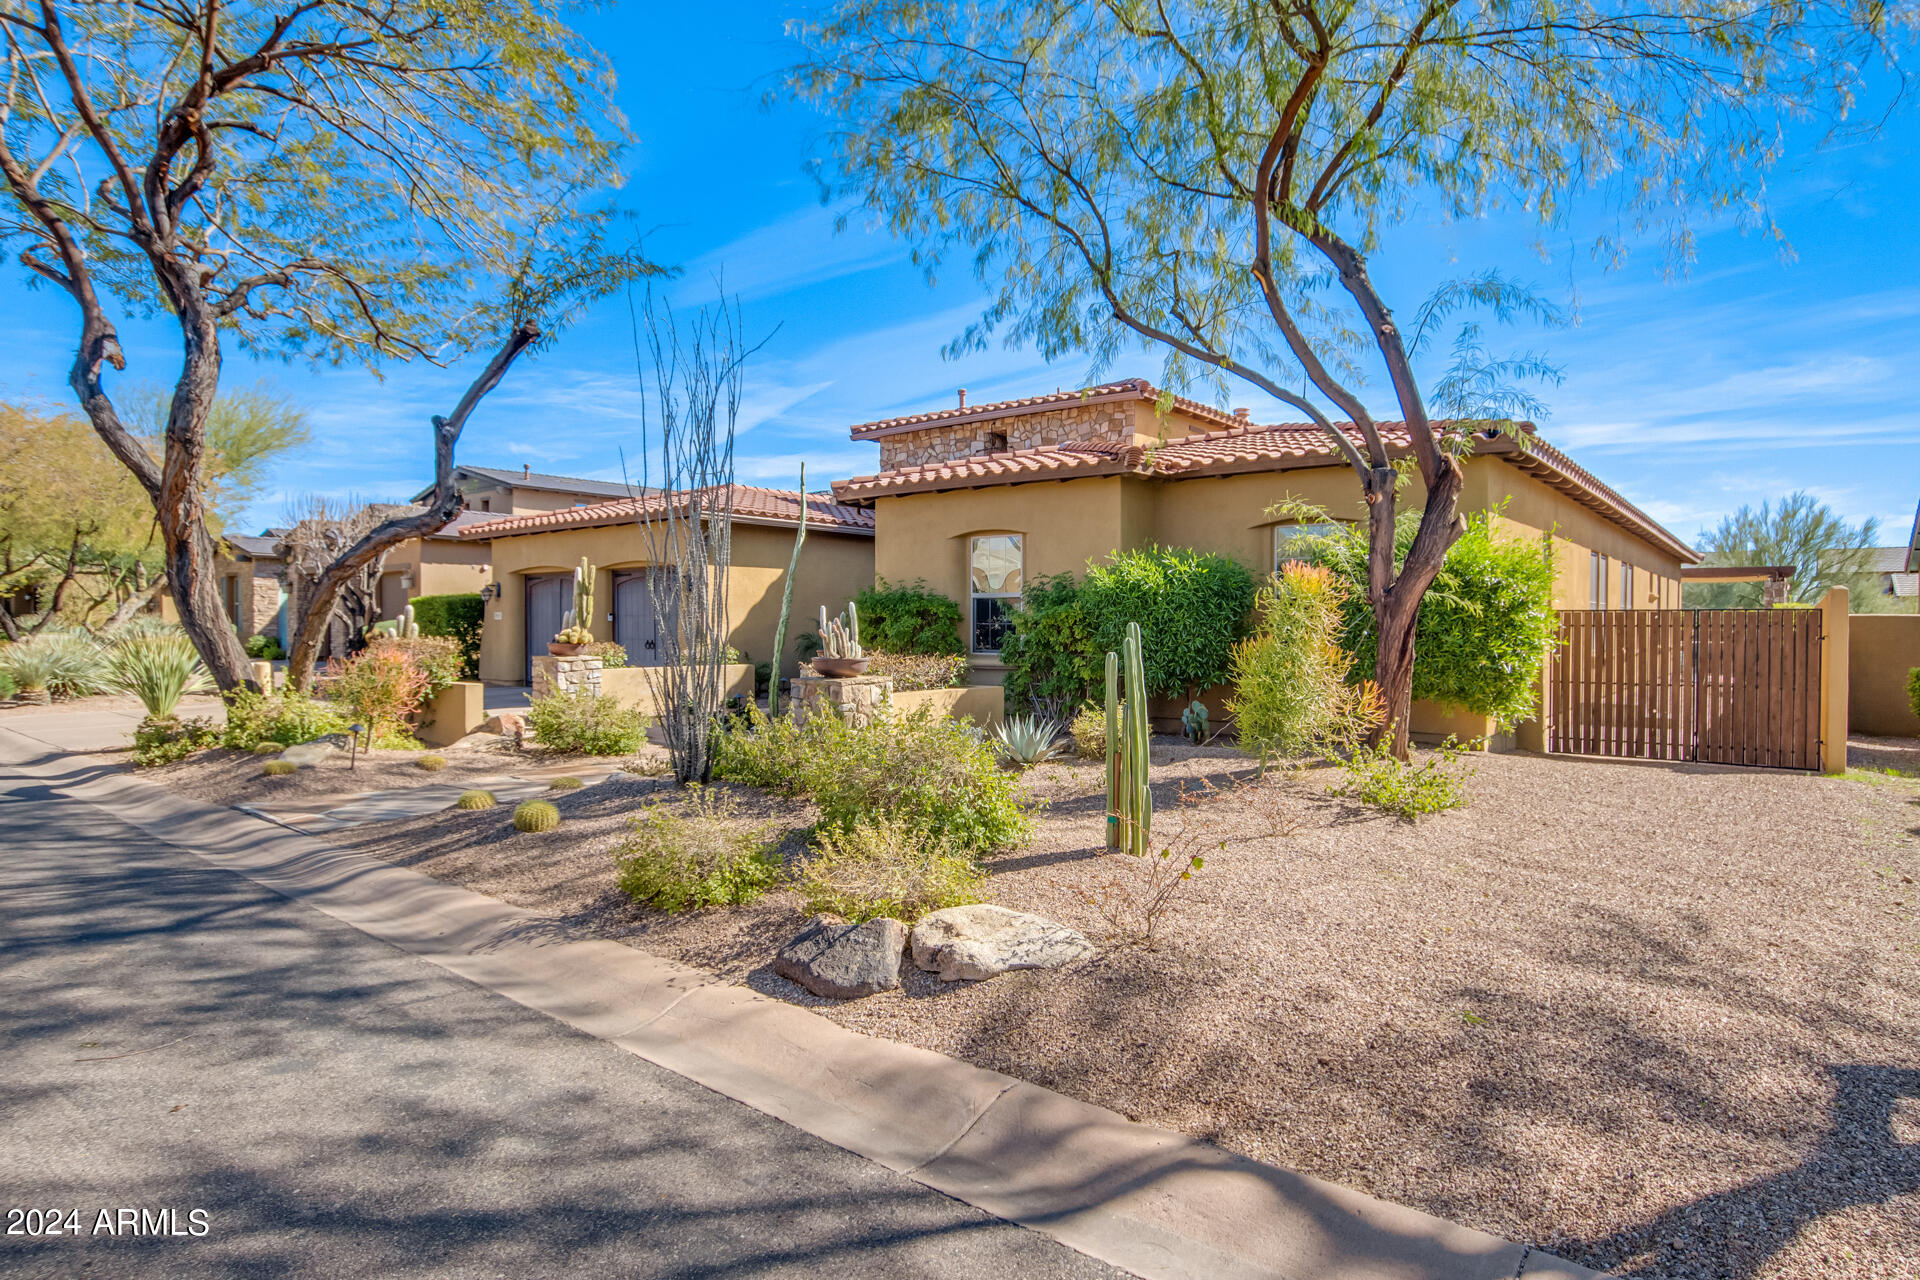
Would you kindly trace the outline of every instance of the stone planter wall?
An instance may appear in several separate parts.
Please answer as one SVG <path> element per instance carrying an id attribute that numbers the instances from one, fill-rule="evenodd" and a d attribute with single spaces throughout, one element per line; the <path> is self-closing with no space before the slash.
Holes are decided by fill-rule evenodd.
<path id="1" fill-rule="evenodd" d="M 531 697 L 538 698 L 556 693 L 586 692 L 598 697 L 602 691 L 603 660 L 598 657 L 590 656 L 558 657 L 547 655 L 532 659 Z"/>
<path id="2" fill-rule="evenodd" d="M 812 677 L 794 677 L 790 683 L 792 714 L 797 725 L 804 725 L 813 715 L 834 714 L 856 727 L 864 727 L 889 711 L 893 695 L 893 683 L 890 677 L 859 676 L 842 678 Z"/>

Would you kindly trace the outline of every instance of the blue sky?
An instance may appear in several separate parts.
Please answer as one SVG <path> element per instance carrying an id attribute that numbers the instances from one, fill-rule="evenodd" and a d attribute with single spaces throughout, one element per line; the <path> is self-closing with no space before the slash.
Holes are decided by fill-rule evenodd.
<path id="1" fill-rule="evenodd" d="M 1437 280 L 1497 266 L 1578 307 L 1578 326 L 1547 332 L 1495 331 L 1496 345 L 1541 349 L 1567 373 L 1563 386 L 1544 389 L 1543 433 L 1684 538 L 1737 507 L 1805 487 L 1852 520 L 1879 517 L 1883 543 L 1903 542 L 1920 492 L 1920 253 L 1907 229 L 1920 187 L 1920 136 L 1908 114 L 1870 142 L 1802 149 L 1773 175 L 1773 211 L 1795 249 L 1788 262 L 1766 238 L 1710 228 L 1686 277 L 1666 278 L 1653 250 L 1605 273 L 1585 254 L 1579 221 L 1556 236 L 1550 261 L 1533 248 L 1539 234 L 1522 220 L 1407 225 L 1373 259 L 1393 306 L 1409 314 Z M 875 469 L 876 449 L 847 440 L 849 423 L 953 403 L 958 386 L 977 401 L 1080 385 L 1086 363 L 998 349 L 948 363 L 939 351 L 979 311 L 978 287 L 958 270 L 929 287 L 897 241 L 858 228 L 839 234 L 804 168 L 818 124 L 798 108 L 760 105 L 773 73 L 793 56 L 781 25 L 806 7 L 738 0 L 691 6 L 616 7 L 591 16 L 588 32 L 615 60 L 622 106 L 638 136 L 622 201 L 650 228 L 649 253 L 685 270 L 673 296 L 691 304 L 711 298 L 718 273 L 740 301 L 750 333 L 772 333 L 750 373 L 738 468 L 743 480 L 790 487 L 804 458 L 810 486 Z M 382 382 L 359 370 L 251 362 L 230 351 L 229 383 L 263 379 L 309 406 L 315 440 L 303 454 L 279 467 L 246 525 L 277 522 L 288 498 L 311 493 L 393 498 L 431 480 L 430 415 L 448 408 L 473 371 L 396 365 Z M 459 449 L 463 461 L 617 479 L 638 446 L 638 388 L 626 302 L 604 303 L 537 361 L 523 362 L 472 419 Z M 63 296 L 26 289 L 18 267 L 0 268 L 12 357 L 0 371 L 0 393 L 71 403 L 63 382 L 76 321 Z M 165 323 L 125 321 L 130 378 L 169 382 L 178 369 L 178 335 Z M 1264 422 L 1298 417 L 1251 393 L 1232 397 Z M 1158 379 L 1161 358 L 1144 350 L 1111 371 Z M 1369 400 L 1392 417 L 1391 397 L 1376 383 Z"/>

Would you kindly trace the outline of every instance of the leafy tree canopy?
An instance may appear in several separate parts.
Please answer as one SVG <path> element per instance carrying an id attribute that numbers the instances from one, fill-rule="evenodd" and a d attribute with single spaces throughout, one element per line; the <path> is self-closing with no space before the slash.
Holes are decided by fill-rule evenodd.
<path id="1" fill-rule="evenodd" d="M 269 467 L 280 458 L 304 448 L 311 439 L 306 410 L 263 384 L 219 392 L 207 417 L 205 488 L 210 527 L 217 533 L 232 524 L 261 493 Z M 164 435 L 173 399 L 170 392 L 155 385 L 139 386 L 129 398 L 129 418 L 157 460 L 164 456 Z"/>
<path id="2" fill-rule="evenodd" d="M 1797 603 L 1817 603 L 1832 586 L 1848 587 L 1854 596 L 1874 594 L 1869 572 L 1870 552 L 1879 531 L 1874 518 L 1853 526 L 1806 491 L 1796 491 L 1775 503 L 1763 502 L 1757 509 L 1745 504 L 1699 540 L 1705 564 L 1723 566 L 1793 566 L 1795 572 L 1787 585 L 1787 600 Z M 1682 591 L 1685 605 L 1695 608 L 1752 608 L 1761 606 L 1763 587 L 1756 583 L 1690 583 Z"/>

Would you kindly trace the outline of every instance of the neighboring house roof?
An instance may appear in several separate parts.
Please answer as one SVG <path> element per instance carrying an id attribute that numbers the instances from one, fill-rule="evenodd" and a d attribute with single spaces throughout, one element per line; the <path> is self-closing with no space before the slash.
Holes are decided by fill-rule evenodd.
<path id="1" fill-rule="evenodd" d="M 531 472 L 527 469 L 513 470 L 460 465 L 455 468 L 456 482 L 460 475 L 478 477 L 506 486 L 566 493 L 595 498 L 615 498 L 631 496 L 641 487 L 620 482 L 604 481 Z M 410 499 L 415 503 L 422 503 L 432 494 L 432 486 L 428 486 Z"/>
<path id="2" fill-rule="evenodd" d="M 1905 546 L 1867 548 L 1866 573 L 1905 573 L 1910 549 Z"/>
<path id="3" fill-rule="evenodd" d="M 431 536 L 435 538 L 454 539 L 460 538 L 474 528 L 494 522 L 502 517 L 491 513 L 467 511 L 463 511 L 449 524 Z"/>
<path id="4" fill-rule="evenodd" d="M 284 531 L 269 530 L 266 535 L 226 535 L 224 541 L 235 550 L 250 559 L 279 559 L 282 555 L 277 546 Z"/>
<path id="5" fill-rule="evenodd" d="M 874 421 L 853 426 L 850 437 L 858 442 L 930 427 L 955 425 L 980 420 L 1010 417 L 1081 405 L 1143 400 L 1158 401 L 1163 394 L 1144 379 L 1132 378 L 1088 388 L 953 408 Z M 1171 406 L 1195 418 L 1227 427 L 1245 423 L 1240 418 L 1209 405 L 1180 397 L 1172 397 Z"/>
<path id="6" fill-rule="evenodd" d="M 843 501 L 868 502 L 877 497 L 1106 475 L 1138 475 L 1168 480 L 1346 464 L 1333 441 L 1314 423 L 1247 425 L 1194 435 L 1149 448 L 1100 443 L 1065 444 L 962 457 L 939 462 L 913 465 L 833 483 L 834 496 Z M 1516 423 L 1498 435 L 1475 433 L 1474 452 L 1498 457 L 1686 561 L 1698 561 L 1697 552 L 1554 447 L 1537 438 L 1531 423 Z M 1404 456 L 1412 446 L 1405 422 L 1384 422 L 1376 424 L 1391 455 Z M 1352 423 L 1337 425 L 1359 443 L 1359 430 Z M 1443 420 L 1433 425 L 1444 432 L 1452 424 Z"/>
<path id="7" fill-rule="evenodd" d="M 588 506 L 494 518 L 461 533 L 467 539 L 503 537 L 631 523 L 658 516 L 668 508 L 664 496 L 653 494 Z M 737 484 L 732 488 L 735 523 L 792 526 L 798 525 L 802 495 L 797 492 Z M 838 503 L 829 494 L 805 494 L 808 528 L 872 537 L 874 527 L 873 511 Z M 685 503 L 686 494 L 674 498 L 676 507 Z"/>

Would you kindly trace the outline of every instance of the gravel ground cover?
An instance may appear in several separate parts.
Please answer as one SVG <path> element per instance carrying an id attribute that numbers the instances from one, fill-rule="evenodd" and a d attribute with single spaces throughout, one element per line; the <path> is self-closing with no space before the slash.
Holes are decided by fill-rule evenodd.
<path id="1" fill-rule="evenodd" d="M 44 704 L 29 703 L 11 699 L 0 699 L 0 724 L 11 718 L 104 711 L 126 712 L 138 716 L 144 715 L 144 707 L 138 698 L 123 694 L 101 694 L 71 699 L 57 699 Z M 177 712 L 182 718 L 201 717 L 224 718 L 224 705 L 217 694 L 186 694 L 180 701 Z"/>
<path id="2" fill-rule="evenodd" d="M 337 841 L 548 914 L 559 935 L 609 937 L 708 968 L 867 1032 L 925 1046 L 1396 1200 L 1629 1276 L 1745 1279 L 1920 1276 L 1920 790 L 1913 778 L 1835 779 L 1704 766 L 1650 766 L 1517 756 L 1477 757 L 1470 808 L 1406 824 L 1327 795 L 1332 769 L 1278 772 L 1249 787 L 1250 763 L 1235 752 L 1156 742 L 1160 836 L 1179 834 L 1178 785 L 1215 787 L 1187 832 L 1207 857 L 1150 949 L 1109 939 L 1101 955 L 1065 971 L 946 985 L 915 971 L 902 990 L 843 1005 L 818 999 L 771 973 L 770 959 L 803 919 L 796 895 L 778 892 L 749 908 L 668 917 L 632 908 L 614 889 L 611 853 L 638 807 L 676 801 L 664 780 L 627 779 L 556 799 L 565 819 L 556 833 L 517 835 L 500 810 L 381 824 Z M 1090 898 L 1138 864 L 1103 854 L 1099 766 L 1064 762 L 1029 773 L 1025 789 L 1046 805 L 1033 843 L 989 862 L 991 900 L 1051 916 L 1102 939 L 1108 926 Z M 805 804 L 742 790 L 747 817 L 779 819 L 796 858 L 813 815 Z"/>
<path id="3" fill-rule="evenodd" d="M 516 764 L 531 758 L 496 749 L 465 748 L 433 750 L 363 750 L 351 768 L 345 749 L 318 764 L 281 776 L 264 776 L 261 765 L 275 757 L 222 749 L 205 751 L 176 764 L 134 770 L 138 777 L 160 783 L 176 794 L 217 806 L 268 804 L 298 799 L 343 797 L 362 793 L 457 782 L 464 778 L 513 772 Z M 431 772 L 418 767 L 416 760 L 427 754 L 438 754 L 448 762 L 445 769 Z"/>

